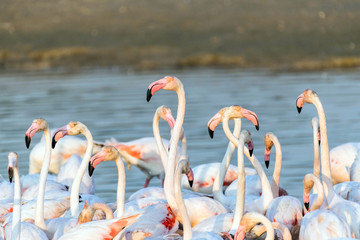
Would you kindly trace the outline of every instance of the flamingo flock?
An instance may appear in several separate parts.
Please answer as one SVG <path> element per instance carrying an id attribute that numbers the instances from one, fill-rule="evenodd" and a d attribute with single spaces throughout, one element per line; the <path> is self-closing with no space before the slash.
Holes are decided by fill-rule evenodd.
<path id="1" fill-rule="evenodd" d="M 319 116 L 312 118 L 314 149 L 314 170 L 304 176 L 302 187 L 303 197 L 301 201 L 279 186 L 282 161 L 281 141 L 272 131 L 264 135 L 264 165 L 266 169 L 271 163 L 270 154 L 273 147 L 276 153 L 274 170 L 271 180 L 266 175 L 261 161 L 253 154 L 254 144 L 249 130 L 241 130 L 241 118 L 248 119 L 258 131 L 261 123 L 256 113 L 238 105 L 228 106 L 219 110 L 208 122 L 209 135 L 213 139 L 215 130 L 220 123 L 229 142 L 222 161 L 193 166 L 188 155 L 185 131 L 183 124 L 185 117 L 186 98 L 183 83 L 177 77 L 167 76 L 150 84 L 147 89 L 146 98 L 148 102 L 160 90 L 174 91 L 178 97 L 177 115 L 175 119 L 169 107 L 163 105 L 158 107 L 153 118 L 153 137 L 147 137 L 127 142 L 118 142 L 115 138 L 102 143 L 94 141 L 90 130 L 82 122 L 73 121 L 51 132 L 46 120 L 42 118 L 35 119 L 25 133 L 25 144 L 28 149 L 36 132 L 43 132 L 43 139 L 31 149 L 29 175 L 19 176 L 19 157 L 15 151 L 8 154 L 8 181 L 1 180 L 0 205 L 0 239 L 77 239 L 81 240 L 114 239 L 220 239 L 233 240 L 254 239 L 299 239 L 303 240 L 348 239 L 360 239 L 360 178 L 358 174 L 360 166 L 360 143 L 346 143 L 329 151 L 325 113 L 319 97 L 315 91 L 306 88 L 296 99 L 296 105 L 299 115 L 305 103 L 313 104 Z M 114 161 L 118 170 L 116 203 L 106 202 L 96 195 L 93 173 L 105 161 Z M 126 167 L 137 166 L 146 176 L 145 185 L 126 199 Z M 171 140 L 161 138 L 159 127 L 161 118 L 170 126 Z M 162 179 L 162 186 L 148 187 L 153 176 Z M 231 158 L 237 147 L 237 164 L 231 164 Z M 229 127 L 229 120 L 234 120 L 233 133 Z M 250 161 L 252 168 L 245 168 L 246 158 Z M 84 135 L 86 141 L 80 139 L 76 135 Z"/>

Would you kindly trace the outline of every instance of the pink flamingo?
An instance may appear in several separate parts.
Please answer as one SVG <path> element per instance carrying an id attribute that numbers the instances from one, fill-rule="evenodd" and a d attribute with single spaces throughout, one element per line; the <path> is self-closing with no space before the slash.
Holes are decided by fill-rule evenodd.
<path id="1" fill-rule="evenodd" d="M 348 223 L 353 234 L 358 238 L 360 237 L 360 228 L 358 227 L 360 222 L 360 206 L 356 203 L 349 201 L 345 200 L 340 197 L 334 192 L 331 174 L 330 165 L 329 147 L 328 144 L 326 122 L 325 113 L 320 100 L 316 92 L 310 89 L 306 89 L 296 100 L 296 105 L 299 113 L 301 112 L 302 106 L 306 103 L 312 103 L 316 107 L 318 114 L 320 129 L 321 141 L 320 145 L 321 149 L 321 170 L 324 192 L 328 207 L 339 217 Z"/>
<path id="2" fill-rule="evenodd" d="M 304 187 L 303 196 L 303 201 L 306 211 L 313 211 L 318 209 L 322 206 L 324 198 L 323 187 L 319 178 L 315 174 L 309 173 L 304 176 L 303 181 L 303 189 Z M 317 194 L 314 194 L 310 196 L 310 192 L 312 188 L 313 189 L 315 183 L 315 185 L 316 190 Z"/>

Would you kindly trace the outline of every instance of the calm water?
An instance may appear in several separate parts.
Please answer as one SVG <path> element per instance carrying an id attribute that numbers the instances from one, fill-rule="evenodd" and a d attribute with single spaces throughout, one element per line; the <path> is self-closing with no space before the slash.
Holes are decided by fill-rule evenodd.
<path id="1" fill-rule="evenodd" d="M 254 152 L 259 159 L 263 159 L 264 146 L 263 137 L 265 133 L 271 131 L 276 134 L 282 144 L 283 158 L 283 165 L 280 182 L 282 187 L 286 188 L 290 194 L 300 197 L 302 193 L 302 177 L 307 173 L 312 171 L 313 155 L 311 119 L 316 114 L 314 106 L 305 105 L 301 115 L 296 114 L 295 99 L 305 88 L 312 88 L 317 92 L 324 106 L 327 117 L 329 142 L 330 148 L 348 141 L 360 141 L 359 110 L 360 70 L 301 73 L 286 73 L 276 74 L 262 70 L 245 71 L 225 70 L 211 70 L 207 69 L 180 72 L 138 73 L 127 73 L 101 70 L 71 74 L 61 74 L 57 73 L 16 75 L 10 74 L 0 76 L 0 120 L 1 124 L 0 135 L 0 173 L 6 177 L 7 155 L 9 151 L 17 151 L 20 156 L 20 172 L 27 175 L 29 152 L 24 145 L 24 134 L 34 118 L 43 117 L 48 121 L 51 128 L 58 128 L 73 120 L 85 123 L 92 133 L 95 140 L 102 141 L 113 137 L 120 141 L 127 141 L 146 136 L 152 136 L 152 120 L 155 109 L 164 103 L 173 109 L 173 114 L 176 115 L 177 98 L 174 92 L 158 91 L 148 104 L 145 99 L 147 87 L 151 82 L 159 79 L 165 75 L 175 75 L 183 81 L 187 99 L 186 113 L 184 125 L 188 140 L 188 150 L 192 166 L 221 160 L 226 148 L 227 142 L 221 127 L 216 130 L 214 139 L 210 139 L 207 132 L 207 122 L 221 107 L 238 104 L 258 114 L 260 125 L 260 131 L 256 131 L 250 121 L 242 120 L 242 127 L 251 130 L 255 148 Z M 114 162 L 103 162 L 96 170 L 94 175 L 98 195 L 109 201 L 114 201 L 116 197 L 116 189 L 117 173 Z M 126 172 L 127 184 L 127 196 L 143 186 L 145 176 L 135 167 Z M 162 123 L 161 128 L 164 137 L 169 138 L 169 127 Z M 37 134 L 32 142 L 33 147 L 40 139 L 41 134 Z M 159 179 L 152 179 L 151 186 L 160 186 Z M 266 172 L 269 177 L 272 173 L 274 161 Z M 274 150 L 270 159 L 275 160 Z M 232 161 L 236 164 L 235 156 Z"/>

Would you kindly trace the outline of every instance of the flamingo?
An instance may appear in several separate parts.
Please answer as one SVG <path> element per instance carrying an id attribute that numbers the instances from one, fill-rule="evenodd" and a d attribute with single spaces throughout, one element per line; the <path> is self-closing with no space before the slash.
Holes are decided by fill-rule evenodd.
<path id="1" fill-rule="evenodd" d="M 49 225 L 48 223 L 48 228 L 53 230 L 55 232 L 53 237 L 51 239 L 55 240 L 60 238 L 63 234 L 67 232 L 71 229 L 81 224 L 92 221 L 96 211 L 99 210 L 105 213 L 105 219 L 112 219 L 113 217 L 113 213 L 112 211 L 106 204 L 102 203 L 95 203 L 93 204 L 84 206 L 84 207 L 76 220 L 76 218 L 58 218 L 58 221 L 52 221 Z"/>
<path id="2" fill-rule="evenodd" d="M 11 183 L 14 178 L 14 201 L 13 216 L 11 224 L 11 229 L 8 221 L 4 226 L 4 235 L 5 239 L 19 240 L 22 239 L 48 239 L 43 231 L 36 226 L 30 223 L 26 222 L 21 222 L 21 185 L 19 173 L 18 168 L 18 154 L 14 152 L 10 152 L 8 155 L 9 162 L 8 167 L 9 179 Z"/>
<path id="3" fill-rule="evenodd" d="M 282 155 L 281 146 L 279 141 L 275 134 L 269 132 L 264 135 L 265 150 L 264 157 L 265 161 L 270 161 L 270 154 L 272 146 L 275 146 L 276 154 L 276 162 L 272 182 L 271 186 L 274 199 L 270 203 L 267 209 L 266 213 L 266 217 L 271 220 L 275 222 L 279 222 L 289 228 L 291 234 L 294 239 L 298 236 L 302 218 L 302 213 L 303 211 L 301 202 L 297 198 L 290 196 L 283 196 L 279 197 L 279 178 L 281 169 Z"/>
<path id="4" fill-rule="evenodd" d="M 56 148 L 51 152 L 51 160 L 49 168 L 49 172 L 54 174 L 58 174 L 61 167 L 74 153 L 82 158 L 85 152 L 87 144 L 87 141 L 75 136 L 66 136 L 61 143 L 57 144 Z M 43 158 L 46 146 L 46 142 L 43 137 L 40 142 L 35 145 L 32 149 L 29 156 L 29 174 L 39 173 L 43 164 Z M 94 143 L 94 147 L 93 152 L 94 154 L 100 150 L 104 143 Z"/>
<path id="5" fill-rule="evenodd" d="M 246 130 L 243 130 L 240 135 L 238 146 L 238 169 L 239 173 L 238 178 L 238 189 L 236 197 L 229 197 L 225 198 L 223 195 L 221 200 L 224 205 L 230 206 L 234 213 L 221 214 L 207 219 L 201 222 L 193 228 L 193 230 L 200 231 L 225 232 L 229 232 L 233 234 L 236 232 L 243 214 L 244 210 L 245 194 L 245 190 L 244 157 L 244 144 L 247 144 L 252 153 L 253 142 L 252 141 L 250 132 Z"/>
<path id="6" fill-rule="evenodd" d="M 315 210 L 308 213 L 304 216 L 300 229 L 299 240 L 320 239 L 334 239 L 338 237 L 351 237 L 351 231 L 347 223 L 333 212 L 329 210 L 325 209 L 318 209 L 320 210 Z"/>
<path id="7" fill-rule="evenodd" d="M 188 189 L 198 192 L 209 194 L 213 193 L 213 188 L 219 169 L 223 172 L 220 173 L 220 179 L 224 179 L 223 182 L 223 187 L 228 187 L 238 176 L 237 167 L 231 164 L 230 163 L 231 157 L 236 147 L 229 141 L 228 147 L 221 163 L 212 163 L 202 164 L 197 166 L 193 168 L 195 182 L 191 188 L 186 182 L 186 180 L 183 176 L 182 187 Z M 213 135 L 214 129 L 210 129 L 215 125 L 209 123 L 218 122 L 219 117 L 220 119 L 228 108 L 229 107 L 224 107 L 213 117 L 209 120 L 208 129 L 211 137 Z M 235 120 L 236 124 L 233 133 L 237 139 L 240 133 L 241 127 L 241 119 Z M 256 171 L 251 168 L 245 168 L 245 175 L 255 175 Z"/>
<path id="8" fill-rule="evenodd" d="M 250 231 L 256 224 L 260 223 L 264 225 L 266 230 L 266 236 L 265 240 L 273 240 L 275 236 L 274 229 L 271 222 L 264 216 L 260 214 L 257 212 L 247 212 L 242 218 L 237 232 L 236 232 L 234 240 L 243 240 L 245 237 L 246 232 Z"/>
<path id="9" fill-rule="evenodd" d="M 360 228 L 358 227 L 360 223 L 360 205 L 351 201 L 345 200 L 340 197 L 334 192 L 331 174 L 330 165 L 329 148 L 328 144 L 326 122 L 325 113 L 323 107 L 319 98 L 315 91 L 309 89 L 305 89 L 303 93 L 298 96 L 296 100 L 296 104 L 299 114 L 304 104 L 305 103 L 312 103 L 316 107 L 318 114 L 320 129 L 321 141 L 320 146 L 321 150 L 321 154 L 320 158 L 321 162 L 321 170 L 324 192 L 325 197 L 328 207 L 338 216 L 348 223 L 353 234 L 358 238 L 360 237 Z"/>
<path id="10" fill-rule="evenodd" d="M 44 132 L 45 141 L 46 145 L 43 164 L 41 171 L 40 176 L 38 187 L 38 193 L 36 201 L 35 225 L 44 230 L 46 230 L 45 218 L 47 219 L 61 216 L 68 208 L 68 204 L 69 200 L 67 198 L 57 199 L 51 199 L 44 202 L 46 186 L 47 181 L 46 181 L 51 158 L 50 159 L 51 154 L 50 139 L 51 141 L 50 131 L 46 120 L 42 118 L 37 119 L 33 120 L 32 124 L 26 132 L 25 137 L 25 143 L 27 148 L 29 148 L 32 138 L 37 132 L 42 131 Z M 27 203 L 23 207 L 23 213 L 24 217 L 29 218 L 33 218 L 33 212 L 35 209 L 35 201 Z M 62 192 L 63 189 L 58 189 Z"/>
<path id="11" fill-rule="evenodd" d="M 303 194 L 303 201 L 306 211 L 313 211 L 318 209 L 322 206 L 324 198 L 323 187 L 319 178 L 314 174 L 309 173 L 304 176 L 303 181 L 303 185 L 304 189 Z M 310 192 L 314 185 L 315 184 L 317 194 L 314 194 L 310 196 Z"/>
<path id="12" fill-rule="evenodd" d="M 160 178 L 163 174 L 164 168 L 162 167 L 160 155 L 159 155 L 155 139 L 152 137 L 146 137 L 138 139 L 127 142 L 119 142 L 114 139 L 106 141 L 106 144 L 115 146 L 120 152 L 128 166 L 128 168 L 132 165 L 137 166 L 146 176 L 144 187 L 148 187 L 151 179 L 156 176 Z M 169 144 L 169 140 L 163 139 L 162 140 L 166 146 Z"/>
<path id="13" fill-rule="evenodd" d="M 275 234 L 277 235 L 277 239 L 290 240 L 292 239 L 291 234 L 288 228 L 284 225 L 280 223 L 276 222 L 272 222 L 272 227 L 276 230 Z M 265 231 L 266 233 L 266 226 L 264 225 L 258 225 L 254 226 L 250 233 L 252 233 L 251 238 L 257 238 L 257 237 L 262 235 Z M 254 234 L 256 235 L 253 235 Z"/>
<path id="14" fill-rule="evenodd" d="M 178 106 L 177 115 L 170 142 L 170 150 L 168 156 L 168 161 L 166 165 L 166 172 L 164 185 L 166 198 L 169 205 L 176 218 L 181 220 L 177 207 L 173 186 L 176 160 L 177 147 L 181 132 L 184 119 L 186 102 L 185 97 L 185 93 L 182 82 L 176 77 L 167 76 L 150 84 L 147 91 L 147 101 L 149 101 L 155 92 L 161 89 L 175 91 L 178 96 Z M 227 211 L 218 201 L 205 197 L 199 197 L 195 198 L 185 199 L 185 203 L 189 213 L 191 213 L 190 217 L 191 225 L 193 226 L 205 219 L 212 216 L 227 212 Z"/>
<path id="15" fill-rule="evenodd" d="M 52 147 L 54 148 L 57 142 L 63 137 L 67 135 L 76 135 L 83 134 L 87 140 L 87 148 L 83 158 L 80 166 L 73 181 L 71 188 L 70 205 L 71 212 L 72 218 L 79 214 L 78 210 L 79 206 L 79 191 L 82 180 L 88 166 L 93 149 L 93 138 L 91 133 L 88 129 L 83 123 L 79 122 L 71 121 L 66 125 L 60 128 L 55 131 L 52 140 Z"/>

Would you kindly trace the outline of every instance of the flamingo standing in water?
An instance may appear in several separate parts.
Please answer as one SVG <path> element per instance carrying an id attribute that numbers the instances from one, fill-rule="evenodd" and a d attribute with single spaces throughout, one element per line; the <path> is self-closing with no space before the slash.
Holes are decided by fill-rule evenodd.
<path id="1" fill-rule="evenodd" d="M 185 108 L 186 102 L 185 97 L 185 93 L 182 82 L 176 77 L 167 76 L 150 84 L 147 91 L 147 101 L 149 101 L 155 92 L 161 89 L 175 91 L 178 96 L 178 106 L 177 115 L 170 142 L 170 151 L 168 155 L 168 161 L 166 167 L 166 172 L 164 186 L 166 199 L 177 219 L 181 220 L 177 207 L 173 185 L 174 183 L 174 176 L 176 161 L 177 146 L 179 141 L 185 114 Z M 206 197 L 199 197 L 197 198 L 185 199 L 186 206 L 189 211 L 191 224 L 193 226 L 203 220 L 212 216 L 227 212 L 227 211 L 219 202 Z"/>
<path id="2" fill-rule="evenodd" d="M 13 215 L 11 224 L 8 222 L 4 224 L 4 235 L 5 239 L 10 239 L 14 240 L 27 239 L 31 240 L 34 239 L 48 239 L 43 231 L 33 224 L 28 222 L 21 222 L 21 185 L 19 173 L 18 168 L 18 156 L 16 152 L 11 152 L 8 156 L 9 163 L 8 166 L 8 170 L 10 182 L 14 179 L 14 200 Z"/>
<path id="3" fill-rule="evenodd" d="M 348 223 L 353 234 L 358 238 L 360 237 L 360 205 L 351 201 L 345 200 L 340 197 L 334 192 L 332 179 L 331 175 L 329 149 L 327 136 L 326 119 L 324 110 L 320 100 L 316 92 L 310 89 L 305 89 L 303 93 L 298 96 L 296 100 L 296 104 L 299 114 L 305 102 L 306 103 L 312 103 L 316 107 L 318 114 L 320 129 L 321 141 L 320 145 L 321 149 L 321 170 L 324 192 L 326 201 L 329 208 L 332 211 L 339 217 Z"/>
<path id="4" fill-rule="evenodd" d="M 278 222 L 288 227 L 292 235 L 292 239 L 296 239 L 299 234 L 299 231 L 302 219 L 303 211 L 301 202 L 297 198 L 290 196 L 283 196 L 279 197 L 279 177 L 281 169 L 282 155 L 281 146 L 279 140 L 272 132 L 267 132 L 264 138 L 265 147 L 265 151 L 264 155 L 265 161 L 270 161 L 270 154 L 272 146 L 275 146 L 276 154 L 276 162 L 271 186 L 274 198 L 270 203 L 267 209 L 266 213 L 266 217 L 274 222 Z"/>

